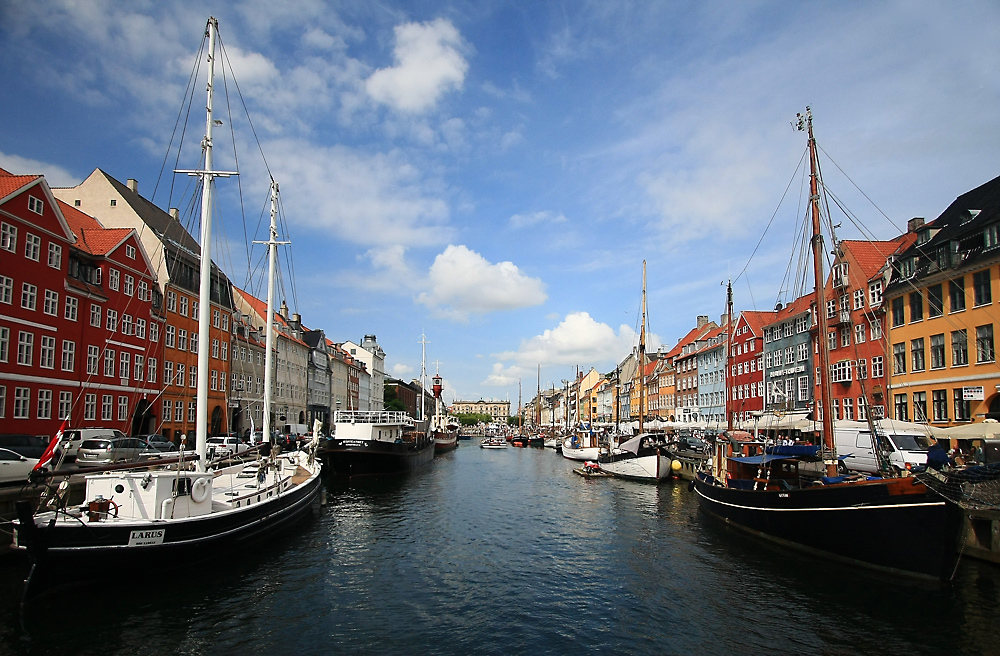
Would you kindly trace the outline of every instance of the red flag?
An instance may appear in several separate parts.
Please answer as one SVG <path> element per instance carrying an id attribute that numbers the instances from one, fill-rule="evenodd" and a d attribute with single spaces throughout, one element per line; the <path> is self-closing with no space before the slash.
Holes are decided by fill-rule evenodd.
<path id="1" fill-rule="evenodd" d="M 31 471 L 35 471 L 47 466 L 53 458 L 55 450 L 62 438 L 64 429 L 67 427 L 68 417 L 62 422 L 60 427 L 41 457 Z"/>

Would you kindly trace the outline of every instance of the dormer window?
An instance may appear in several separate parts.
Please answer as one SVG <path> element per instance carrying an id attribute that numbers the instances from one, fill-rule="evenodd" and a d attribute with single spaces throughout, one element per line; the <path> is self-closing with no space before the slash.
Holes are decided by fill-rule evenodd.
<path id="1" fill-rule="evenodd" d="M 986 228 L 984 231 L 984 249 L 990 249 L 996 247 L 1000 242 L 1000 224 L 994 223 Z"/>
<path id="2" fill-rule="evenodd" d="M 961 224 L 965 224 L 970 222 L 974 219 L 980 214 L 981 210 L 977 209 L 969 209 L 962 215 L 962 219 Z"/>
<path id="3" fill-rule="evenodd" d="M 907 278 L 912 277 L 915 272 L 915 267 L 914 258 L 910 257 L 905 259 L 901 261 L 900 266 L 900 272 L 902 277 Z"/>
<path id="4" fill-rule="evenodd" d="M 44 205 L 43 201 L 33 196 L 29 195 L 28 200 L 28 209 L 33 212 L 39 215 L 42 215 L 44 210 Z"/>
<path id="5" fill-rule="evenodd" d="M 917 233 L 916 245 L 921 245 L 927 243 L 930 239 L 930 229 L 925 229 L 921 230 Z"/>

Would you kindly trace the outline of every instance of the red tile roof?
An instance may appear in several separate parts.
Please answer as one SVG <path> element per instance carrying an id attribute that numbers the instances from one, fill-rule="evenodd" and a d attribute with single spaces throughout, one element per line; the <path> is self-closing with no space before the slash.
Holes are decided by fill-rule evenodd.
<path id="1" fill-rule="evenodd" d="M 34 182 L 43 177 L 40 175 L 16 175 L 0 168 L 0 198 L 3 198 Z"/>
<path id="2" fill-rule="evenodd" d="M 810 306 L 815 302 L 815 292 L 799 297 L 780 310 L 775 312 L 772 320 L 764 324 L 766 326 L 787 320 L 809 310 Z"/>
<path id="3" fill-rule="evenodd" d="M 252 308 L 257 315 L 263 318 L 267 313 L 267 306 L 266 302 L 259 299 L 234 285 L 233 288 L 234 292 L 240 295 Z M 289 328 L 288 323 L 280 313 L 274 310 L 274 321 L 280 325 Z M 285 337 L 304 346 L 308 346 L 305 342 L 301 340 L 289 333 L 280 332 Z"/>
<path id="4" fill-rule="evenodd" d="M 907 233 L 889 241 L 877 241 L 845 240 L 840 242 L 841 247 L 848 252 L 862 269 L 861 274 L 865 283 L 872 278 L 885 264 L 888 257 L 907 248 L 916 238 L 916 233 Z M 856 279 L 853 271 L 847 272 L 851 280 Z"/>
<path id="5" fill-rule="evenodd" d="M 96 219 L 69 205 L 60 200 L 56 200 L 70 228 L 78 240 L 74 246 L 85 252 L 95 255 L 106 255 L 119 245 L 132 232 L 132 228 L 104 228 Z"/>
<path id="6" fill-rule="evenodd" d="M 764 325 L 768 325 L 776 318 L 776 311 L 742 311 L 741 317 L 751 330 L 755 336 L 760 336 Z M 739 320 L 737 320 L 737 325 L 739 324 Z"/>

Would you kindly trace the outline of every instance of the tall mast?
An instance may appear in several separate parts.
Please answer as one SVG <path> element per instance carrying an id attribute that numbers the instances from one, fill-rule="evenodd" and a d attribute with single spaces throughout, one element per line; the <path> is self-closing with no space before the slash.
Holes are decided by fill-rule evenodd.
<path id="1" fill-rule="evenodd" d="M 421 385 L 420 400 L 418 408 L 418 415 L 417 419 L 424 419 L 424 406 L 425 384 L 426 371 L 425 367 L 426 347 L 427 341 L 425 335 L 422 333 L 420 341 L 422 348 L 421 371 Z"/>
<path id="2" fill-rule="evenodd" d="M 277 246 L 290 243 L 286 241 L 277 241 L 277 224 L 279 187 L 277 182 L 272 179 L 271 184 L 271 203 L 269 237 L 267 242 L 253 242 L 267 244 L 268 248 L 268 269 L 265 345 L 264 403 L 263 436 L 267 441 L 272 441 L 271 424 L 272 391 L 274 371 L 275 334 L 274 329 L 274 288 L 277 257 Z"/>
<path id="3" fill-rule="evenodd" d="M 725 368 L 724 375 L 725 411 L 727 419 L 727 428 L 730 433 L 733 429 L 733 419 L 730 410 L 730 399 L 731 395 L 729 381 L 730 383 L 730 356 L 733 345 L 732 334 L 733 329 L 732 322 L 732 292 L 731 281 L 727 281 L 727 341 L 725 347 Z"/>
<path id="4" fill-rule="evenodd" d="M 210 16 L 207 26 L 208 48 L 207 56 L 208 70 L 205 135 L 202 141 L 203 168 L 198 170 L 176 170 L 175 172 L 201 177 L 202 188 L 199 305 L 198 362 L 196 397 L 196 451 L 198 455 L 197 467 L 199 471 L 206 471 L 208 424 L 208 390 L 209 372 L 211 280 L 212 192 L 215 177 L 228 177 L 239 173 L 213 171 L 213 111 L 215 50 L 218 27 L 218 20 Z"/>
<path id="5" fill-rule="evenodd" d="M 540 383 L 540 364 L 538 364 L 537 378 L 536 389 L 536 398 L 538 398 L 538 402 L 536 405 L 536 424 L 539 428 L 541 424 Z M 520 380 L 519 383 L 520 386 Z"/>
<path id="6" fill-rule="evenodd" d="M 646 261 L 643 259 L 642 294 L 642 323 L 640 331 L 639 350 L 639 361 L 638 368 L 640 389 L 639 390 L 639 406 L 638 433 L 643 433 L 643 425 L 645 394 L 646 393 L 644 375 L 646 311 Z"/>
<path id="7" fill-rule="evenodd" d="M 813 132 L 811 109 L 807 106 L 805 115 L 798 114 L 798 129 L 807 131 L 810 162 L 810 198 L 812 225 L 812 243 L 816 301 L 815 309 L 817 320 L 818 331 L 816 336 L 819 356 L 820 400 L 821 404 L 824 448 L 824 462 L 828 476 L 836 476 L 838 471 L 835 455 L 831 393 L 829 378 L 828 325 L 825 308 L 825 279 L 823 273 L 823 258 L 824 250 L 820 219 L 821 215 L 819 188 L 819 176 L 817 150 Z"/>

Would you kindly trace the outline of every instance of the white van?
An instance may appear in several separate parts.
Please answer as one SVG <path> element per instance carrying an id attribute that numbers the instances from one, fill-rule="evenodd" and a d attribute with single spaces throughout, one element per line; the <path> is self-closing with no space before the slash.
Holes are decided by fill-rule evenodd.
<path id="1" fill-rule="evenodd" d="M 66 451 L 66 458 L 75 460 L 80 446 L 85 439 L 103 438 L 107 439 L 122 438 L 126 437 L 122 432 L 116 429 L 100 428 L 84 428 L 80 429 L 71 429 L 64 431 L 60 445 Z"/>
<path id="2" fill-rule="evenodd" d="M 895 427 L 891 420 L 879 420 L 879 428 L 887 438 L 890 450 L 889 456 L 890 464 L 898 471 L 906 470 L 907 465 L 926 465 L 929 440 L 926 433 L 914 428 Z M 846 467 L 850 470 L 875 474 L 880 472 L 870 429 L 864 428 L 835 428 L 834 433 L 837 454 L 842 457 Z"/>

